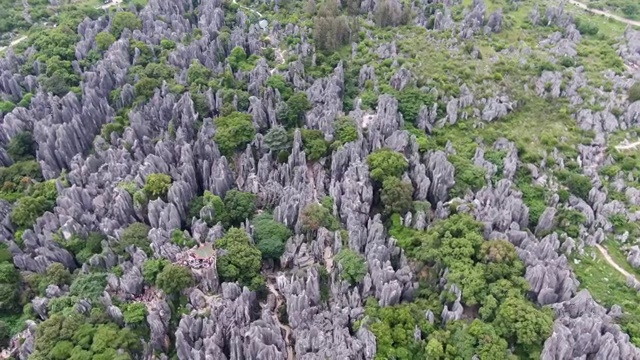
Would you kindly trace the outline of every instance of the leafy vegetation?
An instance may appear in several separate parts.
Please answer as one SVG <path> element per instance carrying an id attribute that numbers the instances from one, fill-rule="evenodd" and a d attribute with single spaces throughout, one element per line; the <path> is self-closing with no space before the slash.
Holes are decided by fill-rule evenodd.
<path id="1" fill-rule="evenodd" d="M 487 358 L 507 358 L 511 347 L 515 355 L 533 358 L 539 357 L 542 345 L 551 332 L 553 317 L 548 311 L 535 307 L 525 296 L 528 286 L 524 277 L 524 267 L 511 243 L 503 240 L 485 241 L 482 236 L 483 225 L 464 215 L 455 215 L 438 222 L 425 232 L 403 228 L 394 219 L 391 233 L 414 259 L 424 266 L 422 282 L 425 287 L 421 292 L 421 299 L 415 304 L 398 306 L 388 310 L 378 309 L 368 302 L 367 312 L 377 319 L 369 326 L 379 340 L 377 358 L 383 359 L 395 356 L 399 358 L 431 357 L 440 358 L 447 356 L 466 358 L 478 353 Z M 440 313 L 441 306 L 449 305 L 456 299 L 447 290 L 439 285 L 438 276 L 432 276 L 445 268 L 449 270 L 445 277 L 448 283 L 456 284 L 461 291 L 462 306 L 477 311 L 479 317 L 470 323 L 461 320 L 447 324 L 446 328 L 438 329 L 424 322 L 424 312 L 427 308 L 435 314 Z M 418 325 L 423 335 L 419 338 L 402 336 L 409 333 L 409 326 L 413 329 Z"/>
<path id="2" fill-rule="evenodd" d="M 237 281 L 242 285 L 255 289 L 259 288 L 264 283 L 260 273 L 262 266 L 262 254 L 258 249 L 250 244 L 249 236 L 241 229 L 235 228 L 231 228 L 224 237 L 220 239 L 216 242 L 216 246 L 220 249 L 226 250 L 226 254 L 217 258 L 217 268 L 219 276 L 225 281 Z"/>
<path id="3" fill-rule="evenodd" d="M 367 273 L 367 265 L 363 256 L 353 250 L 347 249 L 342 249 L 335 257 L 336 262 L 341 266 L 341 270 L 340 274 L 343 280 L 347 281 L 354 285 L 362 281 Z"/>
<path id="4" fill-rule="evenodd" d="M 400 177 L 408 167 L 408 163 L 402 154 L 388 149 L 380 149 L 370 154 L 367 158 L 367 162 L 369 166 L 371 178 L 379 182 L 383 182 L 387 177 Z"/>
<path id="5" fill-rule="evenodd" d="M 220 150 L 223 154 L 228 156 L 233 154 L 234 151 L 238 150 L 242 150 L 245 145 L 252 141 L 255 134 L 255 130 L 251 121 L 251 117 L 249 114 L 245 114 L 238 112 L 234 112 L 228 115 L 215 119 L 217 130 L 214 138 Z"/>
<path id="6" fill-rule="evenodd" d="M 253 223 L 254 229 L 253 238 L 264 259 L 278 260 L 285 250 L 285 243 L 292 235 L 291 230 L 285 226 L 285 225 L 274 220 L 271 214 L 265 213 L 256 217 Z"/>

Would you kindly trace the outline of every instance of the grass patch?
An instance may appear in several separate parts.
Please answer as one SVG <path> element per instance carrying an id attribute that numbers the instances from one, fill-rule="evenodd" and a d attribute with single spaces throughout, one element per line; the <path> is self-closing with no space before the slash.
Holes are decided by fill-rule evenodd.
<path id="1" fill-rule="evenodd" d="M 621 306 L 625 315 L 619 322 L 624 331 L 630 335 L 632 341 L 636 346 L 640 346 L 640 328 L 637 324 L 637 320 L 640 319 L 640 296 L 637 291 L 627 286 L 625 277 L 608 264 L 598 249 L 593 248 L 593 252 L 597 255 L 594 259 L 588 255 L 583 257 L 575 258 L 570 262 L 577 277 L 580 282 L 580 288 L 589 290 L 594 299 L 600 304 L 608 308 L 616 304 Z M 612 253 L 611 255 L 621 267 L 627 261 L 619 262 Z M 575 260 L 580 260 L 577 264 Z"/>

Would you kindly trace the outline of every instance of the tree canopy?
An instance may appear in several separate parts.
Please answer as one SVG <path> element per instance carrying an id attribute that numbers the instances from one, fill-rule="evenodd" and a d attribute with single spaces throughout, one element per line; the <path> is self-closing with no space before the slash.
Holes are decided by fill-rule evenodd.
<path id="1" fill-rule="evenodd" d="M 227 251 L 217 258 L 217 269 L 220 276 L 223 281 L 236 281 L 245 286 L 254 287 L 262 282 L 260 271 L 262 267 L 262 255 L 258 249 L 250 244 L 250 237 L 241 229 L 235 228 L 231 228 L 223 238 L 219 239 L 216 243 L 216 247 Z"/>
<path id="2" fill-rule="evenodd" d="M 247 144 L 252 141 L 255 134 L 255 130 L 251 121 L 251 115 L 238 112 L 232 112 L 231 114 L 217 118 L 215 121 L 217 129 L 214 138 L 222 154 L 227 155 L 232 155 L 234 151 L 241 150 Z"/>
<path id="3" fill-rule="evenodd" d="M 126 11 L 118 11 L 114 16 L 111 22 L 111 31 L 115 38 L 119 38 L 124 29 L 127 28 L 132 31 L 137 29 L 141 29 L 142 23 L 140 19 L 133 13 Z"/>
<path id="4" fill-rule="evenodd" d="M 401 153 L 384 148 L 371 153 L 367 158 L 367 162 L 369 166 L 371 178 L 379 182 L 383 182 L 388 177 L 400 177 L 408 167 L 408 162 Z"/>

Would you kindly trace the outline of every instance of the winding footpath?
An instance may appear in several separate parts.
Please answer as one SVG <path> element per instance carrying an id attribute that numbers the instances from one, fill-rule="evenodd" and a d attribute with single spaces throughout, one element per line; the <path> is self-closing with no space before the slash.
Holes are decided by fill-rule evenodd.
<path id="1" fill-rule="evenodd" d="M 640 140 L 637 141 L 632 143 L 624 142 L 616 146 L 615 147 L 616 150 L 621 151 L 635 149 L 639 146 L 640 146 Z"/>
<path id="2" fill-rule="evenodd" d="M 569 0 L 569 3 L 591 13 L 604 16 L 608 18 L 611 18 L 618 21 L 629 25 L 636 26 L 640 27 L 640 21 L 636 21 L 632 20 L 613 14 L 609 12 L 591 8 L 588 5 L 578 1 L 573 0 Z"/>
<path id="3" fill-rule="evenodd" d="M 606 249 L 602 245 L 598 244 L 596 244 L 596 246 L 607 262 L 620 273 L 626 277 L 627 278 L 632 277 L 637 283 L 638 281 L 635 276 L 624 269 L 617 264 L 611 257 Z"/>
<path id="4" fill-rule="evenodd" d="M 284 299 L 283 297 L 271 281 L 267 281 L 267 286 L 270 291 L 276 298 L 276 305 L 275 310 L 272 316 L 273 319 L 281 330 L 285 331 L 285 342 L 287 349 L 287 360 L 294 360 L 295 358 L 292 344 L 291 343 L 291 335 L 292 331 L 290 327 L 281 323 L 278 317 L 278 309 L 283 305 Z"/>

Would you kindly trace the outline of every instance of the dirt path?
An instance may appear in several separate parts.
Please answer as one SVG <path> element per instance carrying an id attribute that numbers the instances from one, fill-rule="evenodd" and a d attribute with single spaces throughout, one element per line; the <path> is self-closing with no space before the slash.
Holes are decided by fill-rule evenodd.
<path id="1" fill-rule="evenodd" d="M 616 146 L 615 147 L 616 150 L 620 151 L 634 149 L 640 146 L 640 140 L 637 141 L 632 143 L 626 143 L 624 142 Z"/>
<path id="2" fill-rule="evenodd" d="M 111 7 L 121 4 L 124 1 L 122 0 L 112 0 L 111 2 L 101 6 L 97 7 L 99 9 L 105 9 L 105 10 Z"/>
<path id="3" fill-rule="evenodd" d="M 604 11 L 596 9 L 590 8 L 588 5 L 578 1 L 573 0 L 569 0 L 569 3 L 591 13 L 604 16 L 624 23 L 629 25 L 636 26 L 640 26 L 640 21 L 636 21 L 632 20 Z"/>
<path id="4" fill-rule="evenodd" d="M 7 49 L 8 47 L 12 47 L 18 44 L 27 39 L 27 36 L 22 36 L 12 41 L 9 46 L 4 46 L 0 47 L 0 51 L 3 51 Z"/>
<path id="5" fill-rule="evenodd" d="M 248 10 L 255 13 L 258 17 L 262 17 L 262 14 L 259 12 L 248 7 L 241 5 L 239 5 L 240 8 Z M 235 0 L 232 1 L 234 2 L 232 3 L 237 4 L 237 1 Z"/>
<path id="6" fill-rule="evenodd" d="M 635 276 L 624 269 L 617 264 L 611 257 L 608 252 L 604 247 L 599 244 L 596 244 L 596 246 L 605 259 L 610 265 L 627 278 L 632 277 L 636 282 L 638 281 Z"/>
<path id="7" fill-rule="evenodd" d="M 283 297 L 271 281 L 267 281 L 267 286 L 270 291 L 276 298 L 276 307 L 273 315 L 273 319 L 280 328 L 285 331 L 285 343 L 287 347 L 287 353 L 288 351 L 287 360 L 294 360 L 295 358 L 291 341 L 291 328 L 287 325 L 281 323 L 278 317 L 278 309 L 283 305 L 284 299 Z"/>

